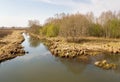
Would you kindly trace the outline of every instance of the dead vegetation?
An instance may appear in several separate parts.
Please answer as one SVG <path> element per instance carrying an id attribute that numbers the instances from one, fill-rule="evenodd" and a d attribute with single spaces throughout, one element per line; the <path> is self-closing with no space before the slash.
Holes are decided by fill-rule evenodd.
<path id="1" fill-rule="evenodd" d="M 13 58 L 19 55 L 21 55 L 25 53 L 25 50 L 24 52 L 22 45 L 21 47 L 21 43 L 25 40 L 24 39 L 22 35 L 22 32 L 25 32 L 22 30 L 0 30 L 2 35 L 0 36 L 2 36 L 0 40 L 0 62 L 5 60 Z"/>
<path id="2" fill-rule="evenodd" d="M 12 30 L 2 29 L 0 29 L 0 39 L 12 33 Z"/>
<path id="3" fill-rule="evenodd" d="M 119 42 L 120 40 L 120 39 L 116 39 L 108 38 L 104 38 L 100 37 L 102 38 L 98 37 L 100 38 L 96 37 L 73 37 L 75 38 L 71 37 L 67 37 L 66 40 L 67 42 L 76 43 L 84 43 L 88 42 L 95 43 L 102 43 L 115 42 Z"/>

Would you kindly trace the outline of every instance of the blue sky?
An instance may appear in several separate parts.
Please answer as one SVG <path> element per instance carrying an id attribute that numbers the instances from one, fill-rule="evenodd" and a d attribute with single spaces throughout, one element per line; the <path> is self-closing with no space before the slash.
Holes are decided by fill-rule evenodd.
<path id="1" fill-rule="evenodd" d="M 68 13 L 74 13 L 78 12 L 78 11 L 82 13 L 86 13 L 92 11 L 97 17 L 103 11 L 112 10 L 112 11 L 116 10 L 116 11 L 120 10 L 120 0 L 0 0 L 0 27 L 3 26 L 27 26 L 28 24 L 28 20 L 32 20 L 36 19 L 38 20 L 43 24 L 46 19 L 53 16 L 57 13 L 63 13 L 61 12 Z"/>

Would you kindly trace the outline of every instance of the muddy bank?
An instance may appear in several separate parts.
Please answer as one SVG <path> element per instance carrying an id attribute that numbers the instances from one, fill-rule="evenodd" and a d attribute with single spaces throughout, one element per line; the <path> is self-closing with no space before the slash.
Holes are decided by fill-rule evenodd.
<path id="1" fill-rule="evenodd" d="M 25 52 L 23 49 L 23 46 L 22 48 L 21 44 L 24 40 L 24 36 L 23 38 L 22 33 L 25 31 L 21 30 L 13 30 L 11 34 L 8 35 L 3 38 L 0 39 L 0 62 L 5 60 L 15 58 L 17 56 L 23 55 Z"/>

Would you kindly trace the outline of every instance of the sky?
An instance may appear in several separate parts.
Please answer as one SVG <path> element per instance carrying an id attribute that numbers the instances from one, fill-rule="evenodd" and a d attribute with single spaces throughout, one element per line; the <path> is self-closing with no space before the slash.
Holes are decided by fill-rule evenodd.
<path id="1" fill-rule="evenodd" d="M 5 27 L 17 26 L 18 27 L 24 27 L 28 26 L 28 20 L 39 20 L 41 24 L 44 24 L 45 20 L 50 17 L 53 17 L 55 14 L 60 13 L 70 13 L 70 14 L 78 12 L 85 14 L 85 13 L 93 11 L 91 12 L 93 12 L 95 16 L 99 16 L 101 13 L 101 12 L 110 10 L 113 11 L 120 11 L 120 0 L 0 0 L 0 27 L 4 26 Z"/>

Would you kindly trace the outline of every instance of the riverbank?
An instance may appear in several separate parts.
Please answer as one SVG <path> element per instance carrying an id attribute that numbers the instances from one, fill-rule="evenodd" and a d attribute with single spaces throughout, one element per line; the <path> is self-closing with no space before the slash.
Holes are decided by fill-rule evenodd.
<path id="1" fill-rule="evenodd" d="M 81 37 L 77 39 L 80 41 L 76 42 L 76 43 L 69 40 L 65 38 L 59 37 L 50 38 L 46 37 L 45 39 L 45 37 L 41 37 L 37 35 L 30 33 L 30 35 L 36 37 L 38 39 L 44 40 L 43 41 L 48 47 L 48 48 L 53 55 L 56 56 L 63 58 L 72 58 L 72 59 L 74 58 L 80 61 L 86 62 L 88 63 L 92 60 L 89 58 L 94 57 L 98 55 L 104 54 L 105 55 L 116 55 L 116 56 L 120 54 L 120 39 L 108 39 L 104 38 L 88 37 Z M 116 69 L 117 67 L 117 65 L 116 65 L 112 62 L 107 61 L 108 60 L 104 59 L 99 59 L 101 60 L 97 60 L 92 63 L 96 65 L 97 67 L 96 62 L 106 60 L 107 63 L 108 62 L 110 63 L 104 64 L 102 64 L 102 66 L 97 66 L 99 67 L 105 69 Z M 113 65 L 110 64 L 112 63 Z"/>
<path id="2" fill-rule="evenodd" d="M 120 40 L 105 39 L 91 38 L 87 37 L 89 38 L 81 38 L 82 42 L 78 43 L 67 42 L 66 39 L 62 38 L 50 38 L 46 39 L 48 40 L 48 43 L 47 43 L 51 52 L 55 55 L 57 56 L 70 58 L 73 57 L 71 58 L 77 57 L 83 55 L 85 56 L 88 55 L 92 56 L 97 55 L 101 53 L 109 53 L 116 54 L 120 53 Z M 85 39 L 85 43 L 84 41 Z"/>
<path id="3" fill-rule="evenodd" d="M 24 36 L 23 38 L 22 33 L 25 31 L 23 30 L 9 30 L 12 32 L 6 36 L 5 36 L 1 38 L 0 39 L 0 62 L 3 61 L 8 60 L 6 59 L 11 59 L 24 54 L 25 52 L 23 49 L 22 45 L 21 44 L 24 40 Z"/>
<path id="4" fill-rule="evenodd" d="M 88 55 L 94 56 L 99 54 L 102 53 L 118 54 L 120 53 L 120 39 L 108 39 L 104 38 L 90 37 L 80 37 L 78 40 L 80 41 L 76 43 L 74 42 L 67 42 L 69 41 L 65 38 L 59 37 L 49 38 L 41 37 L 37 35 L 30 33 L 30 35 L 42 40 L 45 40 L 46 45 L 48 46 L 50 50 L 53 54 L 54 55 L 62 57 L 72 57 L 74 58 L 75 56 Z"/>

